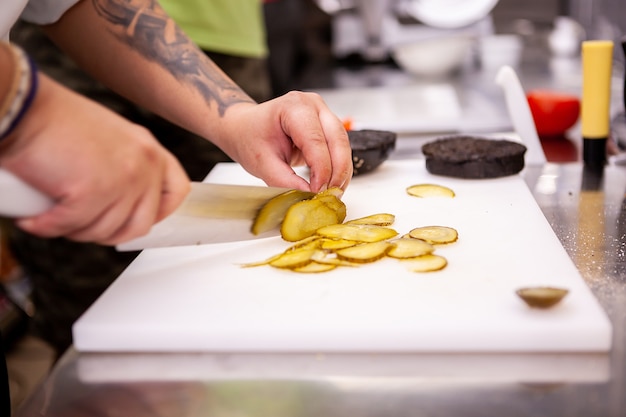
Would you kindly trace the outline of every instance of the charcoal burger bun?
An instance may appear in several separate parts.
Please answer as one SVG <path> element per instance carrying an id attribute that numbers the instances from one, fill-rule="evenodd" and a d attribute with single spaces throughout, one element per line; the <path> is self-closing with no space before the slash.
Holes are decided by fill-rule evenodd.
<path id="1" fill-rule="evenodd" d="M 373 171 L 385 161 L 388 159 L 391 153 L 395 148 L 397 135 L 395 132 L 382 130 L 365 129 L 363 130 L 349 130 L 348 134 L 352 152 L 353 171 L 355 176 L 367 173 Z"/>
<path id="2" fill-rule="evenodd" d="M 422 151 L 426 159 L 426 169 L 432 174 L 458 178 L 473 179 L 479 179 L 494 178 L 512 175 L 520 172 L 524 167 L 524 155 L 527 149 L 524 145 L 509 140 L 485 138 L 473 136 L 452 136 L 437 139 L 422 146 Z"/>

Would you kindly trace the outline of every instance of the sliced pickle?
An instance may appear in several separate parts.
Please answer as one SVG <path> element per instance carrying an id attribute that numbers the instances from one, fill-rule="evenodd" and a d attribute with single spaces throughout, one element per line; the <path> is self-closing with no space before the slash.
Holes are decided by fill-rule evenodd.
<path id="1" fill-rule="evenodd" d="M 345 248 L 357 245 L 360 242 L 351 240 L 343 239 L 333 239 L 318 237 L 321 243 L 320 245 L 321 249 L 330 250 L 336 250 Z"/>
<path id="2" fill-rule="evenodd" d="M 416 272 L 431 272 L 441 270 L 447 266 L 447 259 L 439 255 L 432 254 L 428 254 L 418 257 L 401 261 L 406 264 L 411 271 Z"/>
<path id="3" fill-rule="evenodd" d="M 525 288 L 517 289 L 516 293 L 528 306 L 536 308 L 549 308 L 560 302 L 569 292 L 567 289 L 552 287 L 529 287 Z"/>
<path id="4" fill-rule="evenodd" d="M 337 211 L 342 219 L 341 221 L 345 220 L 346 210 L 346 206 L 341 200 L 344 191 L 337 187 L 332 187 L 327 189 L 316 194 L 313 198 L 322 201 L 327 205 Z"/>
<path id="5" fill-rule="evenodd" d="M 333 195 L 329 194 L 319 198 L 313 198 L 309 200 L 305 200 L 294 204 L 288 209 L 281 226 L 281 235 L 284 240 L 295 242 L 314 235 L 319 228 L 324 226 L 341 223 L 345 218 L 345 204 Z"/>
<path id="6" fill-rule="evenodd" d="M 269 258 L 262 261 L 253 262 L 242 264 L 241 267 L 246 268 L 262 266 L 269 265 L 272 261 L 277 259 L 281 257 L 282 255 L 283 254 L 279 254 L 272 256 Z"/>
<path id="7" fill-rule="evenodd" d="M 392 244 L 387 241 L 379 241 L 377 242 L 365 243 L 336 251 L 337 256 L 341 259 L 357 263 L 366 263 L 373 262 L 382 258 L 386 255 L 387 251 L 391 248 Z"/>
<path id="8" fill-rule="evenodd" d="M 321 236 L 333 239 L 344 239 L 367 243 L 368 242 L 374 242 L 386 240 L 395 237 L 398 233 L 393 229 L 381 226 L 341 224 L 336 224 L 323 227 L 317 230 L 317 234 Z"/>
<path id="9" fill-rule="evenodd" d="M 432 253 L 434 251 L 434 247 L 430 244 L 420 239 L 403 238 L 392 241 L 392 247 L 388 250 L 387 256 L 394 258 L 402 259 L 413 258 Z"/>
<path id="10" fill-rule="evenodd" d="M 315 193 L 298 190 L 290 190 L 271 199 L 261 207 L 254 220 L 251 228 L 251 232 L 256 235 L 273 229 L 279 226 L 282 222 L 288 209 L 294 204 L 300 201 L 309 199 L 313 197 Z"/>
<path id="11" fill-rule="evenodd" d="M 373 262 L 386 257 L 397 259 L 409 266 L 410 271 L 425 272 L 441 270 L 447 266 L 447 259 L 434 253 L 435 245 L 455 242 L 458 238 L 458 232 L 451 227 L 439 226 L 418 227 L 399 238 L 397 231 L 390 227 L 395 221 L 395 215 L 387 213 L 379 213 L 354 219 L 342 224 L 346 216 L 346 206 L 340 199 L 344 192 L 338 188 L 331 188 L 314 195 L 294 190 L 274 198 L 264 206 L 255 220 L 254 232 L 261 233 L 281 222 L 281 234 L 283 239 L 294 243 L 282 253 L 261 261 L 241 265 L 245 268 L 266 265 L 302 273 L 319 273 L 329 271 L 341 266 L 356 267 L 363 264 Z M 417 184 L 406 189 L 409 194 L 422 197 L 433 196 L 454 197 L 454 192 L 449 188 L 433 184 Z"/>
<path id="12" fill-rule="evenodd" d="M 409 237 L 416 239 L 420 239 L 431 244 L 446 244 L 455 242 L 458 238 L 458 232 L 454 228 L 443 226 L 426 226 L 413 229 L 409 232 Z"/>
<path id="13" fill-rule="evenodd" d="M 311 262 L 306 265 L 301 267 L 291 269 L 295 272 L 302 273 L 319 273 L 331 271 L 337 267 L 337 265 L 332 264 L 313 262 Z"/>
<path id="14" fill-rule="evenodd" d="M 357 265 L 356 264 L 345 260 L 338 257 L 338 256 L 335 252 L 322 250 L 317 250 L 311 257 L 312 261 L 322 264 L 329 264 L 337 266 L 349 266 L 353 267 Z"/>
<path id="15" fill-rule="evenodd" d="M 343 192 L 340 188 L 336 187 L 332 187 L 317 194 L 312 198 L 321 201 L 336 212 L 340 223 L 343 222 L 346 216 L 346 207 L 344 203 L 340 199 L 343 194 Z"/>
<path id="16" fill-rule="evenodd" d="M 416 184 L 409 187 L 406 190 L 408 194 L 417 197 L 449 197 L 451 198 L 456 196 L 453 190 L 447 187 L 435 184 L 423 183 L 425 184 Z"/>
<path id="17" fill-rule="evenodd" d="M 312 261 L 312 257 L 316 249 L 303 249 L 299 250 L 294 250 L 285 252 L 276 258 L 271 260 L 268 265 L 278 268 L 283 268 L 290 269 L 299 268 L 304 266 Z"/>
<path id="18" fill-rule="evenodd" d="M 386 213 L 381 213 L 372 215 L 355 219 L 348 221 L 344 224 L 356 224 L 367 225 L 384 226 L 388 226 L 394 223 L 395 219 L 395 215 Z"/>
<path id="19" fill-rule="evenodd" d="M 339 199 L 341 198 L 343 194 L 343 190 L 342 190 L 338 187 L 332 187 L 322 191 L 321 191 L 315 195 L 315 198 L 318 198 L 328 196 L 333 196 Z"/>
<path id="20" fill-rule="evenodd" d="M 287 251 L 305 249 L 320 249 L 322 245 L 322 238 L 316 235 L 313 235 L 298 241 L 297 241 L 291 246 L 284 251 Z"/>

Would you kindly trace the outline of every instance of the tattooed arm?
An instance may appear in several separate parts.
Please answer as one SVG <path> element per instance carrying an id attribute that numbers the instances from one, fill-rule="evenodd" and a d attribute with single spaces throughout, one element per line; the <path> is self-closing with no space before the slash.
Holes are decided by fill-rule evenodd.
<path id="1" fill-rule="evenodd" d="M 342 125 L 317 94 L 294 92 L 258 105 L 235 84 L 203 53 L 189 39 L 154 0 L 82 0 L 53 25 L 46 28 L 49 35 L 85 69 L 113 89 L 140 105 L 214 142 L 251 173 L 261 178 L 271 185 L 317 190 L 332 186 L 347 187 L 352 174 L 351 153 L 346 133 Z M 290 166 L 306 164 L 311 168 L 310 184 L 295 174 Z"/>

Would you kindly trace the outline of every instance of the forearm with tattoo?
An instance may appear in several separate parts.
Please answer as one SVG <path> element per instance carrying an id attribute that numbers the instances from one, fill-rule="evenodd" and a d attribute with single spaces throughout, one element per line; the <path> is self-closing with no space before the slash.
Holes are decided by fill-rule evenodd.
<path id="1" fill-rule="evenodd" d="M 219 114 L 223 116 L 228 107 L 234 104 L 244 102 L 254 102 L 237 85 L 223 75 L 198 47 L 186 36 L 155 0 L 92 0 L 94 7 L 98 14 L 110 24 L 110 29 L 118 39 L 138 52 L 147 59 L 161 66 L 174 76 L 179 82 L 190 85 L 202 95 L 209 105 L 214 101 L 218 107 Z"/>

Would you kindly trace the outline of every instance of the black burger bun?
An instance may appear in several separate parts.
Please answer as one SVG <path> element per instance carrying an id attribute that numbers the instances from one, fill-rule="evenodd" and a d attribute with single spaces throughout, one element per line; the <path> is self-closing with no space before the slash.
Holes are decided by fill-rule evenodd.
<path id="1" fill-rule="evenodd" d="M 349 130 L 348 134 L 352 151 L 353 171 L 355 176 L 371 172 L 388 159 L 390 154 L 395 148 L 397 133 L 383 130 Z"/>
<path id="2" fill-rule="evenodd" d="M 524 168 L 524 156 L 527 148 L 520 143 L 504 139 L 495 139 L 463 135 L 440 138 L 422 145 L 422 151 L 426 159 L 426 168 L 430 174 L 459 178 L 476 179 L 497 178 L 517 174 Z"/>

